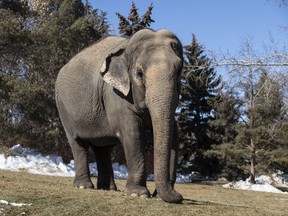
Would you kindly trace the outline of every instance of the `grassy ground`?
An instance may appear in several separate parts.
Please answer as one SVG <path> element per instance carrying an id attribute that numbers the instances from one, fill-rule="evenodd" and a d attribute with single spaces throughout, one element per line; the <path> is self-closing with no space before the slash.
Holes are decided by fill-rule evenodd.
<path id="1" fill-rule="evenodd" d="M 72 215 L 100 215 L 155 215 L 159 216 L 163 215 L 167 216 L 171 215 L 176 216 L 189 215 L 225 215 L 242 216 L 257 215 L 261 216 L 270 215 L 288 215 L 288 194 L 277 194 L 258 192 L 235 190 L 200 184 L 177 184 L 175 189 L 183 194 L 185 200 L 181 205 L 165 203 L 158 198 L 145 199 L 136 197 L 128 197 L 123 195 L 123 191 L 125 186 L 125 181 L 117 180 L 116 183 L 121 192 L 117 192 L 96 190 L 87 190 L 73 189 L 72 184 L 73 178 L 35 175 L 24 172 L 15 172 L 0 170 L 0 199 L 11 202 L 32 203 L 32 206 L 16 207 L 0 204 L 0 215 Z M 150 191 L 154 190 L 153 182 L 149 182 L 148 185 Z M 97 179 L 93 179 L 94 183 Z"/>

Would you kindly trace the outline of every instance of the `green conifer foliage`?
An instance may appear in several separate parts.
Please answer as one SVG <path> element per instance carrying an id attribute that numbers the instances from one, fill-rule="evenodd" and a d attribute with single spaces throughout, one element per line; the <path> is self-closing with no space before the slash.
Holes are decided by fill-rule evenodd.
<path id="1" fill-rule="evenodd" d="M 151 17 L 152 14 L 153 4 L 150 5 L 147 10 L 145 14 L 140 18 L 138 13 L 138 9 L 136 7 L 135 3 L 133 2 L 131 7 L 130 12 L 127 18 L 126 18 L 122 15 L 118 13 L 116 13 L 119 19 L 119 26 L 118 28 L 122 36 L 130 37 L 138 31 L 145 28 L 149 28 L 150 26 L 154 21 Z"/>
<path id="2" fill-rule="evenodd" d="M 27 69 L 28 65 L 24 64 L 24 57 L 29 55 L 29 47 L 34 43 L 31 39 L 31 32 L 27 31 L 27 28 L 31 22 L 30 18 L 33 14 L 28 10 L 27 1 L 22 1 L 18 0 L 12 1 L 4 0 L 0 2 L 0 80 L 0 133 L 1 134 L 0 141 L 0 146 L 9 143 L 15 143 L 19 136 L 17 132 L 16 120 L 21 118 L 21 114 L 17 112 L 18 106 L 15 102 L 20 97 L 14 93 L 17 89 L 17 84 L 23 80 L 23 71 Z"/>
<path id="3" fill-rule="evenodd" d="M 248 177 L 243 168 L 243 164 L 245 164 L 246 154 L 244 149 L 236 143 L 236 137 L 238 136 L 239 124 L 241 120 L 241 116 L 240 109 L 242 105 L 242 101 L 238 99 L 231 90 L 222 91 L 220 99 L 214 104 L 215 107 L 213 112 L 214 118 L 209 124 L 211 128 L 210 135 L 215 142 L 211 149 L 205 152 L 206 159 L 211 160 L 218 161 L 215 176 L 218 177 L 223 177 L 229 180 L 244 179 Z"/>
<path id="4" fill-rule="evenodd" d="M 191 45 L 185 46 L 184 51 L 185 59 L 186 59 L 183 73 L 181 94 L 180 95 L 180 111 L 177 116 L 179 126 L 180 142 L 180 161 L 182 170 L 186 172 L 199 171 L 204 174 L 211 175 L 214 173 L 213 168 L 210 163 L 215 163 L 212 161 L 205 160 L 204 152 L 211 148 L 211 146 L 214 142 L 209 136 L 210 127 L 208 122 L 214 118 L 212 114 L 214 108 L 213 103 L 219 99 L 219 94 L 221 78 L 217 76 L 216 71 L 210 65 L 209 58 L 204 53 L 204 49 L 197 41 L 195 35 L 193 35 Z M 217 166 L 217 163 L 212 166 Z"/>
<path id="5" fill-rule="evenodd" d="M 97 41 L 103 36 L 107 35 L 109 27 L 105 18 L 106 14 L 90 7 L 85 7 L 81 0 L 48 0 L 37 2 L 41 4 L 36 7 L 26 7 L 25 0 L 21 7 L 21 11 L 25 9 L 26 13 L 18 13 L 5 8 L 1 7 L 0 30 L 5 30 L 0 32 L 4 37 L 0 37 L 0 72 L 1 91 L 0 96 L 2 116 L 3 120 L 6 124 L 5 128 L 1 127 L 9 135 L 2 137 L 1 143 L 8 145 L 13 145 L 17 143 L 30 147 L 35 148 L 47 153 L 61 153 L 65 160 L 72 156 L 65 153 L 70 151 L 62 126 L 60 122 L 55 104 L 54 94 L 54 86 L 57 75 L 62 66 L 67 63 L 72 56 L 88 45 Z"/>

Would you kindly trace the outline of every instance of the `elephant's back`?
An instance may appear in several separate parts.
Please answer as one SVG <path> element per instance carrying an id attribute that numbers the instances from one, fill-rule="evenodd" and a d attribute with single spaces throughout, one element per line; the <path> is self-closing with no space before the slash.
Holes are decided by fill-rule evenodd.
<path id="1" fill-rule="evenodd" d="M 95 73 L 97 76 L 99 73 L 103 63 L 106 58 L 118 44 L 120 44 L 125 41 L 126 41 L 126 39 L 119 37 L 114 36 L 110 36 L 84 49 L 74 56 L 60 71 L 57 78 L 57 82 L 60 79 L 69 77 L 73 76 L 82 75 L 85 73 Z"/>
<path id="2" fill-rule="evenodd" d="M 101 68 L 103 63 L 106 58 L 117 46 L 122 46 L 120 45 L 124 42 L 128 40 L 127 39 L 119 37 L 114 36 L 110 36 L 96 43 L 91 45 L 88 47 L 84 49 L 72 58 L 68 63 L 68 64 L 74 62 L 74 61 L 78 63 L 84 64 L 90 67 L 92 68 L 90 69 L 99 72 Z"/>

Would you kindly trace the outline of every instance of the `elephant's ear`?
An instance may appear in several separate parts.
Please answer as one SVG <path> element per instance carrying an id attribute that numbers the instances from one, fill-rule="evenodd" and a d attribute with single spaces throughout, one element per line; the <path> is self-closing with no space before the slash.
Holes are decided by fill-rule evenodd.
<path id="1" fill-rule="evenodd" d="M 124 42 L 114 47 L 114 49 L 110 51 L 109 52 L 104 61 L 100 70 L 100 72 L 103 78 L 103 80 L 121 92 L 126 96 L 127 96 L 130 90 L 130 81 L 129 77 L 127 64 L 126 59 L 125 59 L 123 54 L 125 50 L 125 45 L 128 44 Z"/>

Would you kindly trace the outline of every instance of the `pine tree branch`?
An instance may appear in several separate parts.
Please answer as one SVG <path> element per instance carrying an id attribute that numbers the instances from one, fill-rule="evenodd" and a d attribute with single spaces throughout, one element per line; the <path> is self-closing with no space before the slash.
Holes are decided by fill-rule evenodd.
<path id="1" fill-rule="evenodd" d="M 237 61 L 233 61 L 235 62 L 223 62 L 217 63 L 213 65 L 214 67 L 229 66 L 238 66 L 249 67 L 253 66 L 264 67 L 271 67 L 288 66 L 288 62 L 264 62 L 266 63 L 260 62 L 247 62 L 243 61 L 239 62 Z"/>
<path id="2" fill-rule="evenodd" d="M 142 16 L 140 24 L 141 25 L 145 27 L 150 27 L 151 23 L 156 22 L 151 18 L 153 7 L 154 7 L 152 2 L 151 4 L 148 8 L 145 14 Z"/>

